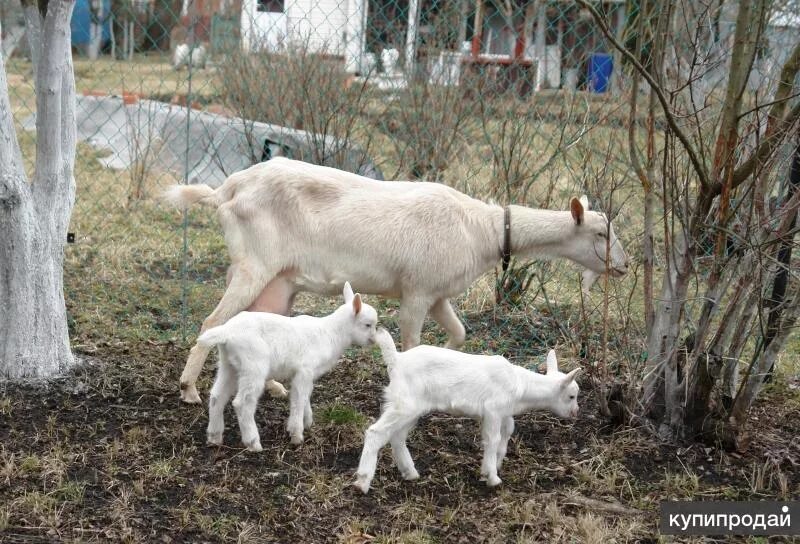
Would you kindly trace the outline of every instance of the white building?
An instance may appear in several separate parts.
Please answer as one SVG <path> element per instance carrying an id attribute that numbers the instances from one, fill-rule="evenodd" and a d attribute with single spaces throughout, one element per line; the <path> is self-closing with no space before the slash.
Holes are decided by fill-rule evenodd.
<path id="1" fill-rule="evenodd" d="M 366 0 L 242 0 L 241 32 L 242 46 L 245 50 L 254 51 L 264 50 L 278 51 L 299 47 L 306 47 L 311 51 L 344 58 L 349 71 L 355 72 L 360 70 L 365 46 Z"/>

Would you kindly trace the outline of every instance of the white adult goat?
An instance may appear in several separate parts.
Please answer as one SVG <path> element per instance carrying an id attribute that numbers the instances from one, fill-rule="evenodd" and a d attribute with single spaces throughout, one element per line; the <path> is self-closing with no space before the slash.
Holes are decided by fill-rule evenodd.
<path id="1" fill-rule="evenodd" d="M 233 404 L 239 422 L 243 444 L 251 451 L 261 451 L 260 439 L 254 418 L 258 400 L 263 392 L 265 380 L 271 378 L 291 381 L 290 410 L 287 426 L 293 445 L 303 441 L 303 431 L 312 425 L 312 411 L 310 402 L 314 381 L 328 372 L 333 368 L 346 348 L 354 344 L 365 346 L 373 342 L 378 319 L 375 309 L 362 302 L 359 294 L 354 295 L 348 282 L 343 291 L 344 304 L 328 316 L 320 318 L 303 315 L 292 317 L 260 312 L 241 312 L 224 324 L 210 329 L 200 335 L 196 343 L 208 349 L 219 345 L 220 360 L 216 380 L 210 394 L 207 439 L 210 444 L 221 444 L 224 425 L 223 415 L 226 404 L 235 393 Z"/>
<path id="2" fill-rule="evenodd" d="M 547 410 L 562 418 L 576 418 L 578 413 L 577 397 L 580 389 L 574 380 L 580 369 L 564 374 L 558 371 L 555 352 L 551 349 L 547 358 L 547 374 L 543 375 L 512 364 L 502 356 L 472 355 L 444 348 L 422 345 L 398 354 L 388 332 L 381 328 L 375 336 L 388 369 L 390 382 L 384 391 L 385 401 L 381 417 L 367 429 L 355 485 L 366 494 L 375 472 L 379 450 L 387 443 L 391 443 L 393 457 L 403 477 L 410 481 L 419 477 L 406 445 L 407 436 L 420 417 L 432 412 L 440 412 L 473 417 L 481 421 L 482 429 L 483 457 L 481 472 L 490 487 L 502 483 L 497 473 L 506 455 L 508 441 L 514 429 L 514 415 L 533 410 Z"/>
<path id="3" fill-rule="evenodd" d="M 380 182 L 347 172 L 283 158 L 275 158 L 232 175 L 216 191 L 206 185 L 185 185 L 170 187 L 164 198 L 183 208 L 198 202 L 216 207 L 230 253 L 229 284 L 219 304 L 202 325 L 202 330 L 221 324 L 243 309 L 289 314 L 295 293 L 303 291 L 334 295 L 347 279 L 361 293 L 401 298 L 400 325 L 404 350 L 418 345 L 424 318 L 428 312 L 449 333 L 448 347 L 457 348 L 464 343 L 465 331 L 449 301 L 499 262 L 504 249 L 505 212 L 502 206 L 481 202 L 442 184 L 422 182 Z M 509 206 L 510 238 L 509 252 L 524 258 L 565 257 L 587 268 L 592 278 L 609 270 L 615 277 L 627 273 L 627 256 L 604 214 L 589 211 L 586 197 L 570 201 L 570 211 L 564 212 Z M 195 384 L 208 353 L 206 348 L 196 345 L 191 351 L 180 380 L 182 400 L 192 403 L 201 402 Z M 284 389 L 275 383 L 267 386 L 274 392 Z M 607 242 L 610 248 L 610 264 L 605 262 Z"/>

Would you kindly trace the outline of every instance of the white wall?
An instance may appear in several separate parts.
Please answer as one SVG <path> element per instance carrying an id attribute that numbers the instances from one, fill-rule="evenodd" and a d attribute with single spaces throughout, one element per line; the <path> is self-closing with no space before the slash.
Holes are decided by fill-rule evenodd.
<path id="1" fill-rule="evenodd" d="M 287 36 L 289 44 L 308 45 L 312 51 L 337 55 L 345 55 L 345 43 L 344 38 L 347 27 L 347 16 L 348 2 L 343 0 L 287 0 L 286 7 L 288 31 Z"/>
<path id="2" fill-rule="evenodd" d="M 242 38 L 242 47 L 253 52 L 260 49 L 275 50 L 308 45 L 311 51 L 336 55 L 345 55 L 345 43 L 344 38 L 347 27 L 347 16 L 348 2 L 344 0 L 286 0 L 284 13 L 266 13 L 256 11 L 257 0 L 243 0 L 241 32 Z"/>

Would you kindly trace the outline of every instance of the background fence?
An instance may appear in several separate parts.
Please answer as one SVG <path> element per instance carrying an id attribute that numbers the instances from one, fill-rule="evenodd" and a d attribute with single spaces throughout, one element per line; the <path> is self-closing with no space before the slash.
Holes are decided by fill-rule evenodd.
<path id="1" fill-rule="evenodd" d="M 73 20 L 80 146 L 76 169 L 78 197 L 72 220 L 73 243 L 66 254 L 67 295 L 76 347 L 86 352 L 142 341 L 189 340 L 222 294 L 227 252 L 213 214 L 198 209 L 183 215 L 160 204 L 156 196 L 170 184 L 203 182 L 215 186 L 235 171 L 279 155 L 342 168 L 380 179 L 423 179 L 439 181 L 482 199 L 565 210 L 570 196 L 584 194 L 614 218 L 617 232 L 631 255 L 641 254 L 641 198 L 628 153 L 628 128 L 644 119 L 628 108 L 631 85 L 627 67 L 586 8 L 568 1 L 318 0 L 78 0 Z M 516 325 L 491 341 L 540 352 L 555 342 L 566 342 L 582 352 L 600 344 L 594 323 L 602 317 L 601 300 L 580 297 L 578 270 L 570 265 L 555 262 L 513 266 L 508 277 L 486 276 L 458 301 L 471 329 L 487 322 Z M 729 56 L 737 2 L 724 2 L 676 25 L 703 56 L 699 104 L 717 101 Z M 34 96 L 19 7 L 9 0 L 1 1 L 0 11 L 12 102 L 26 160 L 32 160 Z M 800 25 L 791 3 L 771 8 L 765 44 L 748 83 L 748 91 L 769 96 Z M 635 361 L 645 347 L 639 265 L 622 282 L 610 284 L 610 303 L 618 331 L 610 335 L 611 348 L 628 352 Z M 610 31 L 622 42 L 635 41 L 640 2 L 595 1 Z M 675 48 L 673 70 L 681 71 L 683 52 Z M 777 168 L 788 170 L 788 148 Z M 300 307 L 321 304 L 320 299 L 307 299 Z M 493 310 L 498 299 L 507 307 L 500 312 Z M 498 282 L 506 287 L 496 296 Z"/>

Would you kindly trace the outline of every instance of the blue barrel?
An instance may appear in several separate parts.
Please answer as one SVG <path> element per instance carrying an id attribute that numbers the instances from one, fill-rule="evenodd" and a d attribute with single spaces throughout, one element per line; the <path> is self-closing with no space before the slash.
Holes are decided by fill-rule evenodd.
<path id="1" fill-rule="evenodd" d="M 588 68 L 589 85 L 592 92 L 599 93 L 605 93 L 608 89 L 613 69 L 613 59 L 610 54 L 602 53 L 595 53 L 590 56 Z"/>
<path id="2" fill-rule="evenodd" d="M 91 20 L 90 0 L 77 0 L 73 10 L 71 22 L 72 45 L 77 46 L 82 45 L 86 45 L 90 42 Z M 105 14 L 102 29 L 102 39 L 103 43 L 107 42 L 110 38 L 110 29 L 111 23 L 109 15 L 111 8 L 111 0 L 103 0 L 103 10 Z"/>

